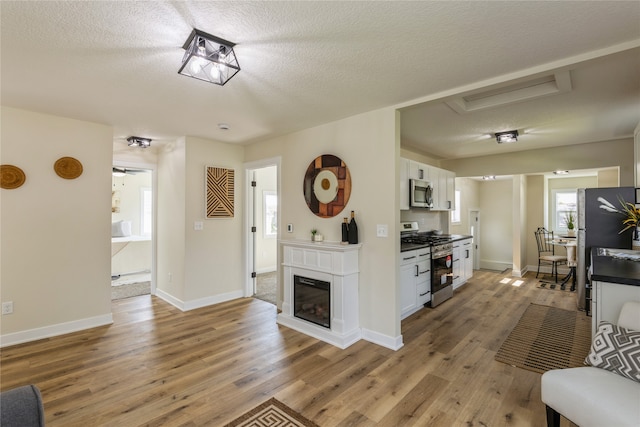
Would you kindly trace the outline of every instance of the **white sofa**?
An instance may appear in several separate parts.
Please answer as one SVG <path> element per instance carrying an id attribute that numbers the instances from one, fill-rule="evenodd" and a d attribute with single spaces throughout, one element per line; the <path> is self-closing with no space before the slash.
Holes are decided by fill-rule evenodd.
<path id="1" fill-rule="evenodd" d="M 559 427 L 560 414 L 574 423 L 581 427 L 624 426 L 640 427 L 640 382 L 629 379 L 611 371 L 590 366 L 574 368 L 554 370 L 543 373 L 541 381 L 541 394 L 542 400 L 547 406 L 547 427 Z M 626 302 L 622 308 L 617 325 L 626 328 L 636 331 L 640 331 L 640 302 Z"/>

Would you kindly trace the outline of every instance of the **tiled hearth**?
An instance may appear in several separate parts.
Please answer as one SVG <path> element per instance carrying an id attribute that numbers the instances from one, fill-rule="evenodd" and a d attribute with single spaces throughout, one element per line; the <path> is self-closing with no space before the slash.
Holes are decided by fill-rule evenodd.
<path id="1" fill-rule="evenodd" d="M 359 273 L 358 260 L 361 244 L 351 245 L 342 245 L 338 243 L 324 242 L 315 242 L 295 240 L 281 241 L 283 247 L 284 289 L 282 311 L 278 316 L 278 323 L 336 346 L 343 349 L 351 345 L 361 339 L 362 333 L 359 324 Z M 331 317 L 330 328 L 323 327 L 295 316 L 293 298 L 293 275 L 330 282 L 330 305 Z"/>

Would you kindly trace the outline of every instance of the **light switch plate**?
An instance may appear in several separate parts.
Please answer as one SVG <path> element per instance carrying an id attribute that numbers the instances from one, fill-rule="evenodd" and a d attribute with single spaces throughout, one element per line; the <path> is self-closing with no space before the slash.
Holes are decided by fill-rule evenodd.
<path id="1" fill-rule="evenodd" d="M 201 221 L 195 221 L 194 224 L 194 230 L 203 230 L 203 222 Z"/>
<path id="2" fill-rule="evenodd" d="M 287 231 L 290 233 L 294 232 L 293 231 L 293 224 L 287 224 Z"/>
<path id="3" fill-rule="evenodd" d="M 388 237 L 388 225 L 386 224 L 378 224 L 377 227 L 377 237 Z"/>

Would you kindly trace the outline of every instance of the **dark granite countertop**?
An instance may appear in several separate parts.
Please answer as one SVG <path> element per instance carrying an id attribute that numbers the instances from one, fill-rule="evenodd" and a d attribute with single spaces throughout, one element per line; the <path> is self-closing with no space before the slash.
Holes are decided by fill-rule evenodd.
<path id="1" fill-rule="evenodd" d="M 640 261 L 635 261 L 615 258 L 609 254 L 609 251 L 614 252 L 619 252 L 622 250 L 612 249 L 592 248 L 592 267 L 591 280 L 623 284 L 627 285 L 640 286 Z M 632 252 L 628 250 L 624 252 Z"/>

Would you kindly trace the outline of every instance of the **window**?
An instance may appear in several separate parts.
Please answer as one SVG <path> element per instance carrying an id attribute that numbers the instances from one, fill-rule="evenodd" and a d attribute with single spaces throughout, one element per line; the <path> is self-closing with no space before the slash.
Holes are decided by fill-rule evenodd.
<path id="1" fill-rule="evenodd" d="M 564 189 L 560 190 L 552 190 L 551 216 L 552 220 L 551 226 L 552 230 L 563 232 L 567 232 L 566 216 L 568 212 L 572 212 L 576 213 L 577 209 L 577 189 Z"/>
<path id="2" fill-rule="evenodd" d="M 270 191 L 263 191 L 263 202 L 264 226 L 264 238 L 275 238 L 277 235 L 277 196 L 276 192 Z"/>
<path id="3" fill-rule="evenodd" d="M 140 235 L 152 235 L 153 202 L 152 204 L 152 189 L 148 187 L 140 187 L 141 195 L 140 199 L 141 201 L 141 206 L 140 210 L 141 214 L 141 220 Z"/>
<path id="4" fill-rule="evenodd" d="M 461 221 L 461 214 L 460 216 L 461 206 L 460 200 L 461 198 L 461 194 L 460 190 L 455 190 L 454 201 L 454 210 L 451 211 L 451 223 L 460 223 Z"/>

